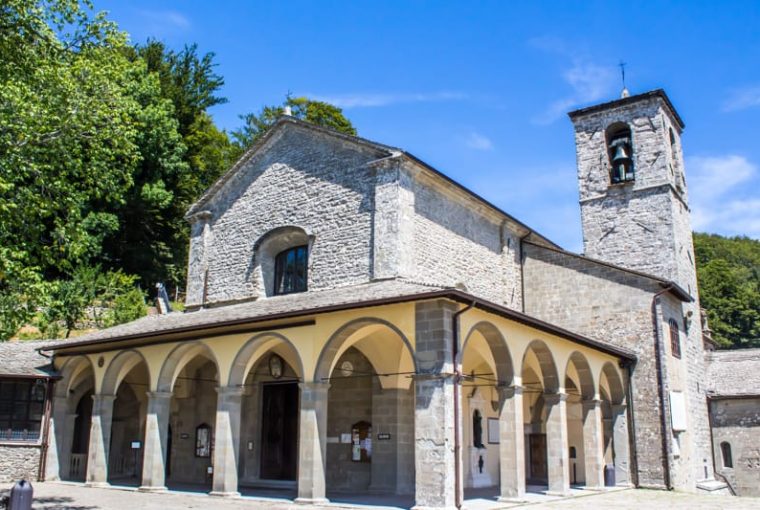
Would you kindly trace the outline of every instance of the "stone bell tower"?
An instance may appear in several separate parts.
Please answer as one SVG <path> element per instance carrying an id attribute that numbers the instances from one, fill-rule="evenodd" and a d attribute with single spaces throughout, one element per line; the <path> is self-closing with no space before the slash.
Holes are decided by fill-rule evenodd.
<path id="1" fill-rule="evenodd" d="M 699 487 L 700 482 L 711 477 L 710 449 L 703 381 L 703 347 L 695 261 L 681 139 L 684 124 L 664 91 L 656 90 L 628 97 L 626 90 L 620 99 L 574 111 L 569 114 L 574 125 L 585 256 L 676 282 L 694 301 L 658 305 L 659 341 L 664 354 L 661 372 L 667 397 L 668 447 L 674 486 L 679 487 Z M 640 372 L 653 355 L 651 339 L 640 338 L 641 345 L 630 345 L 641 353 L 642 360 Z M 672 415 L 683 405 L 689 422 L 686 428 L 673 424 Z M 679 352 L 674 352 L 672 335 L 677 335 Z"/>
<path id="2" fill-rule="evenodd" d="M 680 140 L 684 124 L 663 90 L 656 90 L 579 110 L 570 113 L 575 129 L 579 186 L 585 255 L 621 266 L 651 274 L 677 283 L 693 296 L 696 291 L 693 248 L 683 158 Z"/>

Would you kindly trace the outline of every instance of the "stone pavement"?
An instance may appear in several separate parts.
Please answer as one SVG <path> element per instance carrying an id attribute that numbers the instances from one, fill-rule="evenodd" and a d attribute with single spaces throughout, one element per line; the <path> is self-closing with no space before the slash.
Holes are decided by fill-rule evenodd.
<path id="1" fill-rule="evenodd" d="M 161 494 L 150 494 L 137 492 L 132 489 L 101 489 L 84 487 L 80 484 L 60 483 L 35 483 L 34 487 L 35 499 L 34 510 L 175 510 L 198 509 L 243 510 L 329 509 L 344 508 L 382 508 L 378 506 L 354 505 L 347 503 L 334 503 L 321 507 L 307 507 L 279 498 L 245 498 L 228 499 L 211 497 L 205 494 L 176 492 Z M 738 498 L 726 496 L 712 496 L 660 491 L 628 489 L 601 493 L 583 491 L 582 495 L 553 501 L 508 505 L 478 499 L 467 502 L 466 507 L 479 510 L 502 508 L 524 508 L 532 510 L 577 510 L 595 507 L 619 510 L 665 509 L 684 510 L 718 510 L 722 509 L 741 510 L 760 509 L 760 498 Z M 389 499 L 387 508 L 397 508 Z"/>

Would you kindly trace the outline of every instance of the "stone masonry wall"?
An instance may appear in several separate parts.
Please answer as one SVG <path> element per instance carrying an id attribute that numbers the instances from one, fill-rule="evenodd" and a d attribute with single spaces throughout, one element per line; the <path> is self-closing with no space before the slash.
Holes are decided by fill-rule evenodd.
<path id="1" fill-rule="evenodd" d="M 266 233 L 277 227 L 298 226 L 314 237 L 309 260 L 309 290 L 330 288 L 369 281 L 371 272 L 371 240 L 374 187 L 374 170 L 363 165 L 379 156 L 374 151 L 360 150 L 358 145 L 320 134 L 299 126 L 285 127 L 217 193 L 207 205 L 208 219 L 200 216 L 192 227 L 187 301 L 190 306 L 201 304 L 205 285 L 208 303 L 245 299 L 262 295 L 264 291 L 254 269 L 254 244 Z M 204 284 L 206 267 L 208 271 L 208 281 Z"/>
<path id="2" fill-rule="evenodd" d="M 639 481 L 642 486 L 662 487 L 664 483 L 660 407 L 656 404 L 659 400 L 656 371 L 651 304 L 654 293 L 661 289 L 651 282 L 641 277 L 592 262 L 583 258 L 525 243 L 524 246 L 525 310 L 528 314 L 598 340 L 634 350 L 638 357 L 632 380 L 633 398 L 636 425 L 635 438 L 638 457 Z"/>
<path id="3" fill-rule="evenodd" d="M 727 479 L 738 495 L 760 497 L 760 398 L 743 398 L 714 400 L 710 402 L 713 430 L 713 447 L 717 471 Z M 733 467 L 729 467 L 725 465 L 720 446 L 724 441 L 730 445 L 732 455 Z"/>
<path id="4" fill-rule="evenodd" d="M 0 447 L 0 482 L 5 483 L 11 483 L 23 479 L 33 482 L 37 481 L 37 476 L 39 471 L 41 450 L 40 446 L 34 445 L 18 445 L 2 444 Z"/>

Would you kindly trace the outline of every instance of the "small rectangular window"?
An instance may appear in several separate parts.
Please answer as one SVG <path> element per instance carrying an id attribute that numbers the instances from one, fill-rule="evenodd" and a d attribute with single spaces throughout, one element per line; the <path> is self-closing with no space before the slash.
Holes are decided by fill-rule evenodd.
<path id="1" fill-rule="evenodd" d="M 308 246 L 304 245 L 291 248 L 279 253 L 275 259 L 275 294 L 286 294 L 307 291 Z"/>
<path id="2" fill-rule="evenodd" d="M 681 358 L 680 336 L 677 322 L 673 319 L 670 319 L 669 322 L 670 338 L 671 342 L 671 351 L 673 356 L 677 358 Z"/>
<path id="3" fill-rule="evenodd" d="M 0 382 L 0 441 L 38 442 L 40 436 L 41 424 L 44 412 L 43 403 L 45 399 L 46 385 L 43 379 L 34 380 L 24 379 L 7 379 Z"/>

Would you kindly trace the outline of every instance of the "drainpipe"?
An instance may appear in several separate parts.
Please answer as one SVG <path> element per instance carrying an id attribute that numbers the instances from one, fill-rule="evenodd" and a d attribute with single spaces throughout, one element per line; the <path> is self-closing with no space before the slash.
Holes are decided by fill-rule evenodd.
<path id="1" fill-rule="evenodd" d="M 475 304 L 475 299 L 470 304 L 454 313 L 452 317 L 452 356 L 454 384 L 454 394 L 453 398 L 454 406 L 454 442 L 455 464 L 455 505 L 459 510 L 462 506 L 462 477 L 461 446 L 460 437 L 461 433 L 459 408 L 460 404 L 460 392 L 459 388 L 462 375 L 458 358 L 459 350 L 459 316 L 473 308 Z"/>
<path id="2" fill-rule="evenodd" d="M 40 452 L 40 462 L 37 480 L 44 482 L 45 480 L 45 476 L 49 438 L 50 424 L 52 409 L 52 399 L 54 384 L 53 380 L 48 379 L 45 381 L 46 387 L 46 392 L 45 397 L 43 431 Z"/>
<path id="3" fill-rule="evenodd" d="M 669 285 L 662 290 L 654 294 L 651 305 L 655 344 L 655 357 L 657 381 L 660 405 L 662 437 L 663 472 L 665 485 L 667 490 L 672 490 L 669 451 L 668 445 L 669 439 L 669 433 L 666 412 L 666 398 L 662 372 L 663 367 L 662 358 L 662 351 L 661 340 L 659 332 L 658 307 L 659 297 L 672 289 L 673 285 Z"/>
<path id="4" fill-rule="evenodd" d="M 631 481 L 636 488 L 639 488 L 638 458 L 637 443 L 635 439 L 635 416 L 633 402 L 633 390 L 632 385 L 633 383 L 632 374 L 635 362 L 626 361 L 624 365 L 627 375 L 627 385 L 626 394 L 627 404 L 626 408 L 628 416 L 628 438 L 630 457 L 630 472 L 632 479 Z"/>

